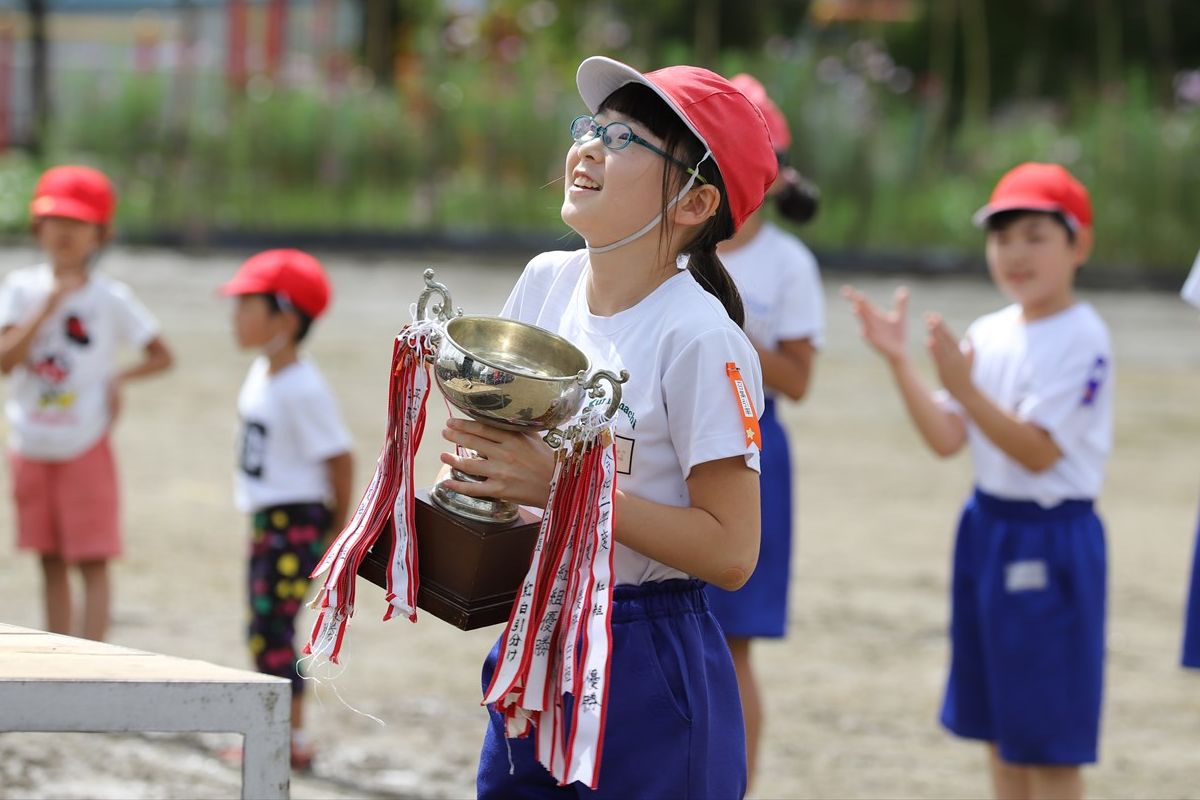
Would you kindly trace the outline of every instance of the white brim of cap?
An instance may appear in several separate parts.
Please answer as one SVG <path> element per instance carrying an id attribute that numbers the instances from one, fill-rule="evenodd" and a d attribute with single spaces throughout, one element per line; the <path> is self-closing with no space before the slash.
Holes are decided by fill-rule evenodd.
<path id="1" fill-rule="evenodd" d="M 707 151 L 712 152 L 703 135 L 697 130 L 687 116 L 671 97 L 664 93 L 641 73 L 626 64 L 604 56 L 594 56 L 586 59 L 579 65 L 576 78 L 578 90 L 587 108 L 594 114 L 607 97 L 626 84 L 635 83 L 646 86 L 656 93 L 680 118 L 699 140 Z"/>
<path id="2" fill-rule="evenodd" d="M 973 215 L 972 220 L 974 225 L 981 228 L 986 227 L 987 221 L 990 217 L 996 214 L 1011 211 L 1030 211 L 1060 214 L 1072 230 L 1078 231 L 1080 227 L 1078 220 L 1072 215 L 1056 204 L 1015 203 L 1010 205 L 1002 204 L 994 206 L 989 204 L 981 208 Z"/>

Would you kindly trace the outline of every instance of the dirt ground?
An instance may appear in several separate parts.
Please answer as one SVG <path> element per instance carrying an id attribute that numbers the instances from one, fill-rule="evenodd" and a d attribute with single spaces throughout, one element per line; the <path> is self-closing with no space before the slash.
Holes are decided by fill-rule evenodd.
<path id="1" fill-rule="evenodd" d="M 920 447 L 877 359 L 865 349 L 836 291 L 840 275 L 826 275 L 829 331 L 809 401 L 782 411 L 792 436 L 799 499 L 789 638 L 756 648 L 769 715 L 755 797 L 985 797 L 988 792 L 982 748 L 947 736 L 935 722 L 947 657 L 947 581 L 953 524 L 970 479 L 967 456 L 941 462 Z M 1200 487 L 1200 320 L 1172 294 L 1086 293 L 1112 328 L 1117 350 L 1117 445 L 1100 507 L 1109 529 L 1111 606 L 1102 762 L 1086 773 L 1090 796 L 1200 798 L 1200 675 L 1177 668 L 1182 610 Z M 229 332 L 229 306 L 213 290 L 236 269 L 237 259 L 116 250 L 104 260 L 109 273 L 128 281 L 160 319 L 179 360 L 173 374 L 130 388 L 116 437 L 124 486 L 127 554 L 115 567 L 115 620 L 110 640 L 122 645 L 245 668 L 249 664 L 242 641 L 245 522 L 231 504 L 236 394 L 251 356 L 236 351 Z M 382 623 L 383 593 L 366 584 L 345 645 L 346 668 L 337 685 L 345 702 L 384 721 L 383 727 L 349 709 L 327 688 L 310 702 L 310 728 L 320 750 L 313 774 L 293 779 L 293 797 L 470 797 L 485 715 L 480 706 L 479 668 L 498 628 L 464 633 L 433 618 Z M 332 314 L 316 327 L 310 350 L 336 389 L 356 442 L 356 488 L 368 478 L 381 440 L 389 344 L 421 288 L 421 269 L 433 265 L 467 313 L 495 313 L 519 271 L 520 258 L 491 264 L 450 256 L 364 260 L 327 258 L 337 290 Z M 227 736 L 67 734 L 0 734 L 0 798 L 237 797 L 238 774 L 209 755 Z M 1003 302 L 990 286 L 974 280 L 913 281 L 913 310 L 940 309 L 957 329 Z M 38 564 L 22 553 L 0 560 L 1 621 L 41 627 Z M 427 483 L 435 472 L 441 402 L 432 402 L 419 473 Z M 890 294 L 893 279 L 863 278 L 856 283 L 879 299 Z M 13 539 L 6 475 L 0 541 Z M 31 263 L 31 250 L 2 252 L 7 268 Z"/>

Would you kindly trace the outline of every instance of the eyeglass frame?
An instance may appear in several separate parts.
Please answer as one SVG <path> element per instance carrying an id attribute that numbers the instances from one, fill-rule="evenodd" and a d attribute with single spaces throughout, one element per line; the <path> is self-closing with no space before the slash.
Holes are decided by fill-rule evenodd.
<path id="1" fill-rule="evenodd" d="M 592 138 L 598 138 L 606 149 L 618 152 L 627 148 L 630 142 L 639 144 L 678 166 L 702 184 L 708 184 L 708 180 L 698 173 L 698 167 L 691 167 L 635 133 L 630 125 L 624 122 L 616 121 L 603 125 L 598 124 L 593 115 L 583 114 L 573 119 L 569 126 L 573 141 L 577 144 L 584 144 L 592 139 L 580 139 L 575 137 L 575 126 L 581 120 L 586 119 L 590 121 L 592 126 Z M 606 136 L 607 129 L 616 125 L 622 126 L 629 130 L 629 136 L 627 140 L 623 140 L 612 137 Z"/>

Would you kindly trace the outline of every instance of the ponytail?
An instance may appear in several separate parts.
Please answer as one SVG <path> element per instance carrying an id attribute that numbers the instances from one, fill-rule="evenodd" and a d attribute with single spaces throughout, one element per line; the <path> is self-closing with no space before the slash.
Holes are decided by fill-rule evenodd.
<path id="1" fill-rule="evenodd" d="M 685 248 L 684 253 L 689 257 L 688 270 L 699 284 L 707 291 L 715 296 L 725 309 L 729 317 L 740 327 L 744 327 L 745 319 L 744 307 L 739 290 L 718 256 L 716 249 L 717 242 L 729 238 L 727 235 L 715 240 L 716 232 L 724 227 L 719 224 L 707 224 Z M 723 215 L 729 217 L 728 205 L 723 203 L 715 219 Z M 728 218 L 729 228 L 732 228 L 732 219 Z"/>
<path id="2" fill-rule="evenodd" d="M 782 189 L 775 197 L 776 208 L 783 217 L 796 224 L 802 225 L 812 220 L 816 215 L 819 208 L 820 190 L 813 182 L 807 179 L 791 168 L 780 169 L 784 180 Z"/>

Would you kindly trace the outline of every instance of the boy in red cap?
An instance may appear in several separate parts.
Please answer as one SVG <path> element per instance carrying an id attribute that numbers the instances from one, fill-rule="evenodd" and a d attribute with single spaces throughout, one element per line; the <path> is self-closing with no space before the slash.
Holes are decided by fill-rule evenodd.
<path id="1" fill-rule="evenodd" d="M 237 300 L 232 324 L 239 347 L 260 351 L 249 371 L 237 400 L 241 424 L 234 498 L 240 510 L 251 515 L 252 531 L 248 570 L 250 615 L 248 642 L 259 671 L 292 680 L 292 767 L 309 768 L 314 755 L 303 730 L 303 681 L 296 668 L 295 619 L 305 598 L 310 576 L 326 547 L 331 530 L 341 530 L 349 508 L 352 477 L 351 438 L 341 420 L 335 398 L 314 363 L 298 353 L 312 323 L 327 309 L 331 287 L 319 261 L 299 250 L 281 249 L 262 252 L 248 259 L 221 291 Z"/>
<path id="2" fill-rule="evenodd" d="M 1102 699 L 1106 589 L 1106 557 L 1103 525 L 1093 509 L 1112 444 L 1112 351 L 1107 327 L 1090 304 L 1076 300 L 1072 282 L 1092 246 L 1092 212 L 1087 190 L 1061 166 L 1026 162 L 1004 175 L 974 220 L 987 230 L 986 251 L 991 278 L 1014 303 L 974 321 L 960 343 L 938 314 L 926 314 L 927 345 L 944 390 L 927 392 L 906 351 L 906 290 L 897 289 L 894 309 L 885 313 L 851 287 L 844 289 L 869 344 L 886 359 L 915 426 L 934 453 L 946 457 L 969 445 L 977 486 L 962 512 L 955 545 L 951 625 L 952 661 L 940 720 L 953 734 L 989 742 L 992 780 L 998 798 L 1082 798 L 1081 764 L 1096 762 Z"/>
<path id="3" fill-rule="evenodd" d="M 40 553 L 43 573 L 46 626 L 51 631 L 103 640 L 110 624 L 111 590 L 107 562 L 121 553 L 118 482 L 109 434 L 119 411 L 123 383 L 166 370 L 173 361 L 156 321 L 127 287 L 92 268 L 110 235 L 116 197 L 107 178 L 97 170 L 80 166 L 58 166 L 40 176 L 31 206 L 32 227 L 48 263 L 11 272 L 0 289 L 0 372 L 11 377 L 6 411 L 11 437 L 9 450 L 19 547 Z M 68 568 L 74 566 L 83 575 L 84 595 L 82 623 L 77 625 L 73 613 Z M 141 361 L 114 372 L 114 359 L 121 345 L 141 350 Z"/>

